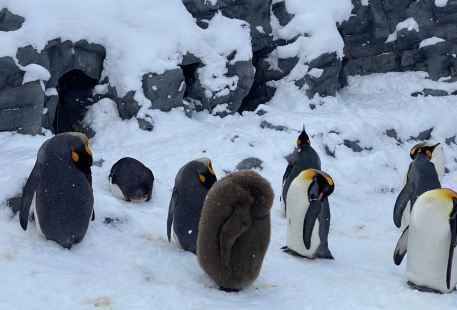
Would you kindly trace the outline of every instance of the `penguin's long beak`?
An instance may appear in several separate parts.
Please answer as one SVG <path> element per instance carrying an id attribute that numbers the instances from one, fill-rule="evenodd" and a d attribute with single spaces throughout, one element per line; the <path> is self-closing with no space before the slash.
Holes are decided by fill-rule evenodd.
<path id="1" fill-rule="evenodd" d="M 447 288 L 450 289 L 451 276 L 452 272 L 452 264 L 454 252 L 454 250 L 457 245 L 457 198 L 456 198 L 454 199 L 453 200 L 453 209 L 450 215 L 449 224 L 450 222 L 450 227 L 451 239 L 449 252 L 448 259 L 447 271 L 446 280 Z"/>
<path id="2" fill-rule="evenodd" d="M 314 226 L 317 219 L 321 211 L 321 201 L 323 194 L 319 192 L 319 187 L 317 182 L 313 182 L 309 191 L 309 206 L 304 219 L 303 232 L 303 238 L 306 249 L 309 249 L 311 245 L 311 239 Z"/>

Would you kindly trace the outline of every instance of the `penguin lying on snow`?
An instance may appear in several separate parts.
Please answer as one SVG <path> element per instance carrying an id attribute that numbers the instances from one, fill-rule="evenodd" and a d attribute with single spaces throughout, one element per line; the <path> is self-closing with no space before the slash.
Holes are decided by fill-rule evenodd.
<path id="1" fill-rule="evenodd" d="M 436 189 L 441 187 L 439 176 L 437 172 L 437 166 L 441 168 L 441 164 L 436 165 L 432 162 L 434 151 L 438 144 L 434 145 L 427 143 L 422 143 L 413 147 L 410 153 L 411 157 L 413 160 L 410 165 L 407 174 L 405 186 L 399 194 L 395 203 L 393 215 L 394 222 L 397 227 L 401 227 L 403 221 L 403 226 L 407 226 L 409 223 L 409 216 L 416 200 L 421 194 L 429 190 Z M 444 164 L 442 164 L 443 170 L 444 174 Z"/>
<path id="2" fill-rule="evenodd" d="M 88 138 L 82 133 L 61 133 L 46 141 L 39 149 L 36 162 L 23 190 L 20 208 L 20 222 L 22 229 L 27 230 L 30 207 L 33 200 L 35 201 L 33 211 L 38 233 L 47 239 L 55 241 L 65 248 L 70 248 L 75 243 L 79 243 L 83 238 L 88 228 L 90 219 L 94 220 L 92 181 L 91 175 L 92 153 L 88 145 Z"/>
<path id="3" fill-rule="evenodd" d="M 197 239 L 199 231 L 198 227 L 203 204 L 208 191 L 217 180 L 215 173 L 212 167 L 211 161 L 207 158 L 201 158 L 190 162 L 183 166 L 179 171 L 175 179 L 175 184 L 169 207 L 167 223 L 167 232 L 168 240 L 171 241 L 171 231 L 173 227 L 174 236 L 180 245 L 184 250 L 196 253 Z"/>
<path id="4" fill-rule="evenodd" d="M 334 182 L 327 174 L 321 171 L 313 169 L 308 169 L 302 171 L 293 181 L 290 186 L 287 198 L 288 209 L 287 214 L 288 225 L 287 234 L 287 246 L 282 248 L 285 252 L 302 257 L 313 258 L 317 257 L 319 258 L 334 259 L 328 247 L 328 237 L 330 222 L 330 211 L 327 197 L 334 191 Z"/>
<path id="5" fill-rule="evenodd" d="M 457 244 L 457 193 L 449 189 L 436 189 L 424 193 L 415 202 L 411 215 L 410 224 L 404 231 L 397 244 L 394 254 L 394 261 L 396 265 L 400 264 L 406 252 L 408 252 L 407 263 L 407 272 L 408 284 L 414 288 L 424 291 L 440 293 L 448 293 L 455 289 L 457 282 L 457 260 L 453 253 Z"/>
<path id="6" fill-rule="evenodd" d="M 112 167 L 108 178 L 110 183 L 110 187 L 112 192 L 117 198 L 128 201 L 139 202 L 149 201 L 151 198 L 154 180 L 154 176 L 151 170 L 145 166 L 139 161 L 133 158 L 125 157 L 116 162 Z"/>
<path id="7" fill-rule="evenodd" d="M 303 130 L 299 136 L 296 143 L 297 147 L 294 151 L 289 161 L 289 163 L 283 176 L 283 185 L 281 199 L 281 206 L 285 215 L 287 211 L 287 198 L 289 187 L 293 180 L 305 169 L 313 168 L 314 169 L 321 170 L 321 162 L 319 157 L 315 150 L 311 146 L 310 138 L 303 127 Z"/>
<path id="8" fill-rule="evenodd" d="M 221 290 L 230 291 L 239 291 L 254 282 L 260 272 L 263 260 L 270 241 L 270 211 L 274 198 L 274 194 L 269 182 L 254 171 L 241 171 L 230 174 L 218 182 L 211 188 L 205 201 L 200 220 L 197 248 L 197 256 L 200 265 L 211 278 L 219 285 Z"/>

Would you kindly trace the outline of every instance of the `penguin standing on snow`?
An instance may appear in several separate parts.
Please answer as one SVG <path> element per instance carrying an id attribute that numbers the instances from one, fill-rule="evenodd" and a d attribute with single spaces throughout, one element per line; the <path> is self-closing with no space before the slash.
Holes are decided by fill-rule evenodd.
<path id="1" fill-rule="evenodd" d="M 291 183 L 287 197 L 287 203 L 288 207 L 287 216 L 288 223 L 287 234 L 287 246 L 281 248 L 287 253 L 312 259 L 316 258 L 334 259 L 328 247 L 328 237 L 330 222 L 330 211 L 327 197 L 334 191 L 334 183 L 330 176 L 323 172 L 315 169 L 305 169 Z"/>
<path id="2" fill-rule="evenodd" d="M 410 156 L 413 161 L 419 153 L 424 153 L 428 154 L 431 162 L 434 166 L 438 176 L 440 183 L 444 175 L 445 169 L 445 159 L 443 149 L 440 144 L 441 143 L 433 144 L 427 141 L 414 145 L 410 152 Z"/>
<path id="3" fill-rule="evenodd" d="M 202 158 L 192 161 L 183 166 L 179 171 L 175 179 L 175 184 L 169 207 L 167 223 L 167 232 L 168 240 L 171 241 L 171 231 L 173 227 L 174 236 L 180 245 L 184 250 L 196 253 L 199 220 L 204 201 L 209 190 L 217 180 L 216 175 L 212 167 L 211 161 L 207 158 Z"/>
<path id="4" fill-rule="evenodd" d="M 36 162 L 23 190 L 20 208 L 20 225 L 26 231 L 28 223 L 31 201 L 35 201 L 33 211 L 38 233 L 47 239 L 55 241 L 65 248 L 70 248 L 73 244 L 78 243 L 82 240 L 88 228 L 90 220 L 94 220 L 92 181 L 91 175 L 92 153 L 88 144 L 88 139 L 83 133 L 61 133 L 46 141 L 39 149 Z"/>
<path id="5" fill-rule="evenodd" d="M 197 255 L 199 263 L 204 270 L 219 286 L 222 291 L 238 291 L 252 284 L 260 273 L 262 263 L 270 241 L 270 211 L 274 198 L 274 194 L 269 182 L 255 171 L 238 171 L 227 176 L 215 184 L 209 192 L 202 211 L 199 228 Z"/>
<path id="6" fill-rule="evenodd" d="M 409 216 L 416 200 L 424 192 L 442 187 L 441 186 L 436 166 L 432 161 L 432 155 L 434 150 L 437 145 L 433 145 L 421 143 L 412 148 L 410 155 L 413 160 L 410 165 L 407 173 L 406 184 L 398 196 L 395 203 L 393 215 L 394 223 L 397 227 L 402 227 L 402 221 L 404 226 L 409 225 Z"/>
<path id="7" fill-rule="evenodd" d="M 144 165 L 139 161 L 133 158 L 125 157 L 116 162 L 112 167 L 108 178 L 110 183 L 110 187 L 112 192 L 117 198 L 128 201 L 136 202 L 140 203 L 151 199 L 154 179 L 154 176 L 151 170 Z"/>
<path id="8" fill-rule="evenodd" d="M 457 282 L 457 260 L 453 253 L 457 244 L 457 193 L 449 189 L 436 189 L 424 193 L 416 200 L 411 215 L 410 224 L 404 231 L 397 244 L 394 254 L 394 261 L 396 265 L 400 264 L 406 252 L 408 252 L 407 263 L 407 273 L 408 284 L 413 287 L 422 291 L 441 293 L 448 293 L 455 289 Z"/>
<path id="9" fill-rule="evenodd" d="M 313 148 L 312 148 L 310 139 L 303 126 L 303 130 L 299 136 L 296 142 L 297 146 L 289 160 L 289 163 L 283 176 L 283 185 L 281 199 L 281 206 L 285 215 L 287 211 L 287 198 L 289 187 L 293 180 L 304 170 L 310 168 L 320 170 L 321 168 L 321 162 L 319 156 Z"/>

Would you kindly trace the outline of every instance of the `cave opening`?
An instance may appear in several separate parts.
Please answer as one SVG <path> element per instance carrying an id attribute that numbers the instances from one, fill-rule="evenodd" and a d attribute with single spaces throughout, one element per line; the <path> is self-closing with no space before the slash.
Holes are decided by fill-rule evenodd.
<path id="1" fill-rule="evenodd" d="M 82 125 L 81 123 L 89 106 L 93 104 L 92 97 L 94 87 L 98 84 L 97 80 L 90 77 L 80 70 L 71 70 L 59 78 L 57 89 L 59 96 L 59 101 L 57 107 L 53 125 L 55 134 L 66 132 L 75 131 L 82 132 Z"/>
<path id="2" fill-rule="evenodd" d="M 196 62 L 197 63 L 193 63 L 185 65 L 180 65 L 181 68 L 184 76 L 186 88 L 183 97 L 186 98 L 190 97 L 191 90 L 191 86 L 193 85 L 197 78 L 197 70 L 200 66 L 200 63 Z"/>

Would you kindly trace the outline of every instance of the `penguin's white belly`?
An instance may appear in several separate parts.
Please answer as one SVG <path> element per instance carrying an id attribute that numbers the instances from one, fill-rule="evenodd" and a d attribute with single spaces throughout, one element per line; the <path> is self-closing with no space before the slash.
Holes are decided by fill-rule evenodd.
<path id="1" fill-rule="evenodd" d="M 447 290 L 446 279 L 450 240 L 450 233 L 449 224 L 444 221 L 445 215 L 436 210 L 429 212 L 430 208 L 419 208 L 416 205 L 413 209 L 409 231 L 407 250 L 407 279 L 416 285 L 423 286 L 443 292 L 443 293 L 452 291 L 455 287 L 457 283 L 457 259 L 455 254 L 452 263 L 451 288 Z"/>
<path id="2" fill-rule="evenodd" d="M 111 192 L 112 192 L 114 196 L 118 198 L 118 199 L 125 200 L 124 194 L 123 194 L 121 190 L 117 184 L 112 184 L 111 179 L 109 180 L 110 186 Z"/>
<path id="3" fill-rule="evenodd" d="M 434 149 L 431 161 L 434 165 L 440 182 L 441 182 L 444 175 L 445 169 L 445 159 L 443 150 L 441 146 L 441 144 Z"/>
<path id="4" fill-rule="evenodd" d="M 301 255 L 306 257 L 313 258 L 315 255 L 316 250 L 320 244 L 319 229 L 319 220 L 316 220 L 312 233 L 310 249 L 306 249 L 304 242 L 303 229 L 305 216 L 309 205 L 305 189 L 299 187 L 297 191 L 292 184 L 287 195 L 287 219 L 288 223 L 287 238 L 287 247 Z"/>
<path id="5" fill-rule="evenodd" d="M 36 192 L 35 192 L 33 197 L 32 202 L 31 208 L 33 211 L 35 222 L 36 229 L 39 235 L 44 238 L 46 239 L 46 238 L 42 231 L 39 220 L 38 214 L 36 210 Z"/>
<path id="6" fill-rule="evenodd" d="M 410 222 L 411 207 L 411 203 L 409 200 L 403 212 L 401 224 L 401 228 L 404 229 L 408 226 Z"/>

